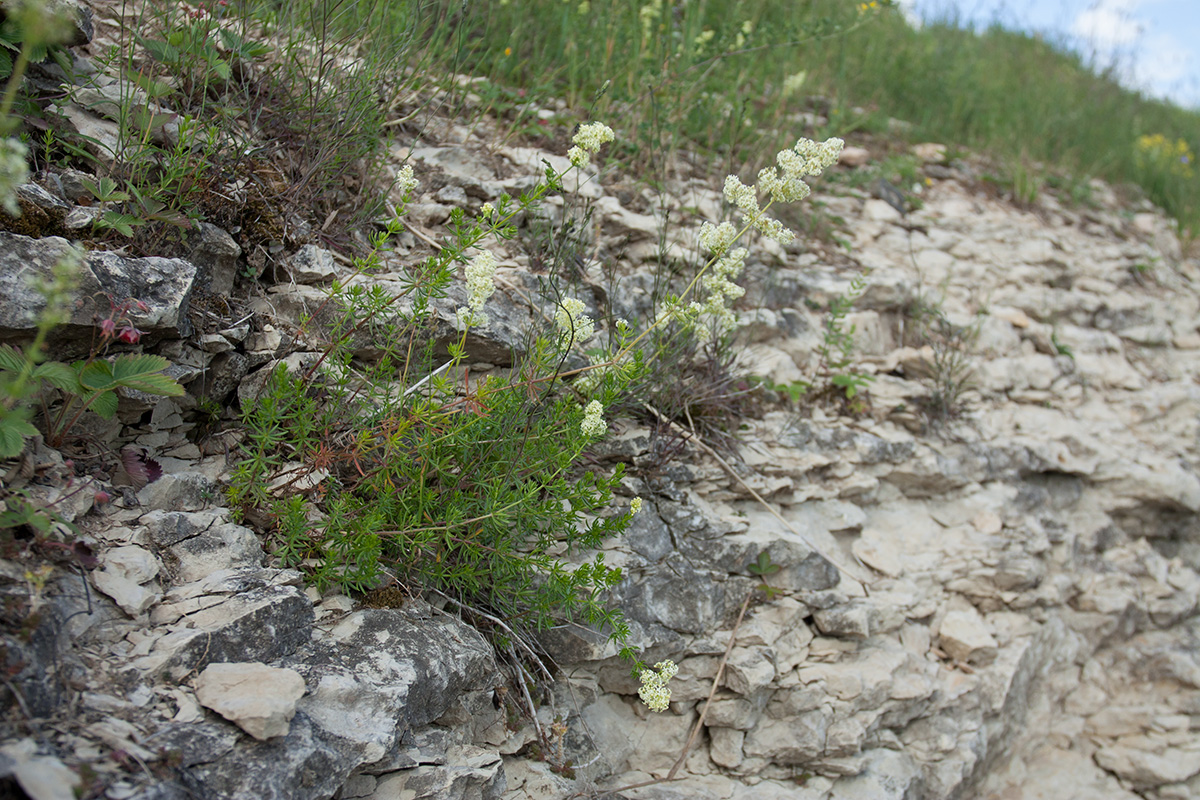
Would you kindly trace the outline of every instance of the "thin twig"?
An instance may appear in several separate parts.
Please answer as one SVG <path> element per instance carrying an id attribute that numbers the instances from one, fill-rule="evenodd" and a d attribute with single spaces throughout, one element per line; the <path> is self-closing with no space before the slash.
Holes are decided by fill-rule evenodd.
<path id="1" fill-rule="evenodd" d="M 517 671 L 517 680 L 521 693 L 524 698 L 540 744 L 544 746 L 547 740 L 538 720 L 537 710 L 528 691 L 526 676 L 532 681 L 532 677 L 525 671 L 510 642 L 509 649 L 509 654 Z"/>
<path id="2" fill-rule="evenodd" d="M 714 678 L 704 706 L 683 751 L 668 774 L 666 780 L 671 780 L 682 766 L 691 750 L 704 724 L 707 713 L 718 689 L 727 663 L 736 640 L 736 636 L 753 596 L 753 590 L 748 592 L 741 607 L 736 621 L 730 633 L 730 637 Z"/>
<path id="3" fill-rule="evenodd" d="M 524 641 L 522 637 L 503 621 L 495 616 L 460 601 L 436 589 L 431 589 L 435 594 L 463 609 L 488 620 L 504 630 L 509 634 L 511 642 L 515 642 L 528 655 L 545 677 L 549 680 L 553 680 L 553 675 L 545 665 L 537 653 Z"/>
<path id="4" fill-rule="evenodd" d="M 736 636 L 754 594 L 753 590 L 747 594 L 743 602 L 736 621 L 730 632 L 729 640 L 711 685 L 709 693 L 701 712 L 683 749 L 672 767 L 665 777 L 650 780 L 603 791 L 599 796 L 604 796 L 675 780 L 678 772 L 693 748 L 703 726 L 709 709 L 719 687 L 727 663 L 736 640 Z"/>
<path id="5" fill-rule="evenodd" d="M 407 396 L 423 386 L 427 382 L 448 368 L 453 365 L 454 361 L 452 360 L 445 363 L 440 367 L 427 375 L 415 384 L 404 391 L 403 396 Z"/>

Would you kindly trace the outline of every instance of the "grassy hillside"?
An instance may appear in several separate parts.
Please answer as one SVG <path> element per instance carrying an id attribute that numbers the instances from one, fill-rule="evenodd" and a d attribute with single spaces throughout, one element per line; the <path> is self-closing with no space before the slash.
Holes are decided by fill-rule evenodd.
<path id="1" fill-rule="evenodd" d="M 990 152 L 1017 172 L 1039 179 L 1051 172 L 1137 184 L 1194 234 L 1200 221 L 1200 186 L 1192 166 L 1200 115 L 1122 88 L 1111 75 L 1092 73 L 1079 57 L 1039 38 L 994 28 L 976 34 L 947 22 L 914 29 L 888 4 L 798 0 L 590 3 L 585 0 L 498 1 L 489 3 L 389 3 L 370 10 L 358 9 L 345 24 L 362 29 L 362 13 L 380 16 L 396 47 L 420 63 L 488 79 L 471 86 L 491 110 L 506 114 L 515 131 L 538 130 L 533 110 L 561 97 L 572 114 L 619 124 L 634 165 L 654 172 L 666 152 L 696 146 L 752 167 L 800 134 L 819 138 L 862 130 L 886 130 L 889 116 L 912 124 L 905 134 L 912 141 L 935 140 Z"/>

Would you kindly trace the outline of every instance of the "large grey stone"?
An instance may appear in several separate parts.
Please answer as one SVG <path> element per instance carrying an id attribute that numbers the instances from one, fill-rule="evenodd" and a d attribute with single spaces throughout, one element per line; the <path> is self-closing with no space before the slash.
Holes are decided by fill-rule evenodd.
<path id="1" fill-rule="evenodd" d="M 505 773 L 500 755 L 495 752 L 472 747 L 463 747 L 447 753 L 447 765 L 420 766 L 380 777 L 376 788 L 367 800 L 393 800 L 400 798 L 415 800 L 499 800 L 506 787 Z"/>
<path id="2" fill-rule="evenodd" d="M 132 663 L 138 670 L 165 671 L 177 679 L 212 662 L 272 661 L 294 652 L 310 640 L 314 618 L 311 600 L 295 586 L 279 583 L 294 579 L 295 574 L 274 570 L 243 568 L 216 573 L 200 581 L 175 587 L 167 593 L 150 618 L 157 624 L 176 624 L 176 630 L 159 639 L 149 655 Z"/>
<path id="3" fill-rule="evenodd" d="M 65 324 L 54 327 L 50 337 L 51 351 L 84 355 L 91 346 L 97 323 L 111 313 L 110 300 L 118 305 L 128 300 L 143 302 L 145 311 L 135 305 L 130 307 L 128 316 L 136 327 L 146 332 L 150 339 L 185 336 L 192 330 L 187 314 L 196 276 L 196 266 L 182 259 L 151 258 L 127 258 L 113 252 L 91 251 L 85 255 L 76 286 L 68 301 L 69 317 Z M 47 300 L 35 287 L 34 281 L 50 282 L 53 266 L 66 257 L 71 246 L 65 239 L 54 237 L 38 239 L 0 231 L 0 340 L 31 338 L 46 308 Z"/>
<path id="4" fill-rule="evenodd" d="M 238 261 L 241 255 L 241 248 L 227 232 L 211 223 L 201 222 L 199 226 L 198 237 L 188 258 L 198 267 L 198 284 L 207 286 L 210 291 L 217 294 L 227 295 L 231 293 L 238 269 Z"/>

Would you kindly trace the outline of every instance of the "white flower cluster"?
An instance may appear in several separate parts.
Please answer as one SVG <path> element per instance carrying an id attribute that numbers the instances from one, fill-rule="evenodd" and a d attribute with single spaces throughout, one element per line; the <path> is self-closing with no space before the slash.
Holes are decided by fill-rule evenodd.
<path id="1" fill-rule="evenodd" d="M 491 202 L 485 202 L 480 208 L 478 214 L 480 220 L 485 220 L 491 217 L 495 213 L 495 208 Z"/>
<path id="2" fill-rule="evenodd" d="M 0 139 L 0 204 L 10 216 L 20 216 L 20 211 L 16 195 L 16 189 L 27 181 L 29 173 L 27 160 L 28 150 L 24 144 L 15 138 Z"/>
<path id="3" fill-rule="evenodd" d="M 572 139 L 574 146 L 568 151 L 567 156 L 573 165 L 581 168 L 589 162 L 591 156 L 598 152 L 601 146 L 605 143 L 614 141 L 615 136 L 611 128 L 602 123 L 594 122 L 581 125 L 579 129 Z"/>
<path id="4" fill-rule="evenodd" d="M 777 154 L 777 167 L 767 167 L 759 172 L 758 185 L 760 189 L 769 193 L 776 202 L 796 202 L 810 195 L 810 187 L 801 179 L 806 176 L 819 176 L 823 170 L 837 161 L 844 145 L 843 139 L 833 138 L 821 143 L 801 138 L 793 149 L 781 151 Z"/>
<path id="5" fill-rule="evenodd" d="M 744 185 L 736 175 L 728 175 L 724 185 L 724 195 L 727 201 L 739 208 L 750 224 L 764 235 L 783 244 L 789 243 L 794 237 L 794 233 L 779 222 L 767 216 L 759 207 L 756 188 Z"/>
<path id="6" fill-rule="evenodd" d="M 643 669 L 639 676 L 641 686 L 638 691 L 639 696 L 643 703 L 651 710 L 657 712 L 665 711 L 669 707 L 671 691 L 667 683 L 678 673 L 678 667 L 673 661 L 667 660 L 655 665 L 653 669 Z"/>
<path id="7" fill-rule="evenodd" d="M 782 86 L 782 95 L 787 98 L 797 93 L 803 86 L 807 79 L 807 72 L 801 71 L 785 77 Z"/>
<path id="8" fill-rule="evenodd" d="M 704 222 L 701 226 L 699 237 L 700 245 L 715 255 L 721 256 L 733 244 L 737 236 L 737 230 L 731 222 L 725 222 L 715 226 L 708 222 Z"/>
<path id="9" fill-rule="evenodd" d="M 488 317 L 480 310 L 495 290 L 496 259 L 492 253 L 485 250 L 473 259 L 465 269 L 468 292 L 468 306 L 459 308 L 456 313 L 461 327 L 488 324 Z"/>
<path id="10" fill-rule="evenodd" d="M 632 499 L 630 503 L 630 511 L 631 515 L 635 515 L 639 513 L 643 506 L 643 499 L 639 496 Z"/>
<path id="11" fill-rule="evenodd" d="M 716 319 L 722 328 L 727 329 L 732 326 L 735 320 L 729 305 L 745 294 L 745 289 L 733 281 L 741 274 L 748 251 L 746 248 L 736 248 L 718 259 L 702 280 L 702 284 L 709 294 L 703 311 Z"/>
<path id="12" fill-rule="evenodd" d="M 604 435 L 607 431 L 607 424 L 603 418 L 603 405 L 597 400 L 591 400 L 584 409 L 584 417 L 580 427 L 583 434 L 588 437 L 593 438 Z"/>
<path id="13" fill-rule="evenodd" d="M 770 218 L 760 206 L 758 196 L 760 191 L 770 194 L 770 203 L 795 202 L 808 196 L 810 189 L 803 179 L 807 175 L 820 175 L 824 169 L 837 161 L 844 143 L 841 139 L 833 138 L 821 143 L 802 138 L 790 149 L 779 152 L 776 159 L 778 166 L 765 168 L 759 173 L 757 186 L 747 186 L 735 175 L 726 176 L 723 189 L 725 199 L 740 210 L 746 225 L 784 245 L 794 239 L 794 233 L 777 220 Z M 717 225 L 706 222 L 700 226 L 699 245 L 716 257 L 701 284 L 708 294 L 705 304 L 693 302 L 686 306 L 679 302 L 667 302 L 660 307 L 656 325 L 669 318 L 681 325 L 693 324 L 700 314 L 712 316 L 719 327 L 727 329 L 735 320 L 729 304 L 744 295 L 744 289 L 733 282 L 742 272 L 747 252 L 744 248 L 731 249 L 740 235 L 739 227 L 728 221 Z"/>
<path id="14" fill-rule="evenodd" d="M 565 298 L 556 311 L 555 321 L 560 331 L 563 346 L 569 347 L 573 344 L 586 342 L 594 333 L 594 324 L 591 318 L 583 313 L 586 307 L 583 302 L 575 298 Z"/>
<path id="15" fill-rule="evenodd" d="M 405 165 L 400 170 L 396 178 L 396 184 L 400 191 L 402 197 L 407 198 L 420 186 L 419 182 L 415 177 L 412 165 Z"/>

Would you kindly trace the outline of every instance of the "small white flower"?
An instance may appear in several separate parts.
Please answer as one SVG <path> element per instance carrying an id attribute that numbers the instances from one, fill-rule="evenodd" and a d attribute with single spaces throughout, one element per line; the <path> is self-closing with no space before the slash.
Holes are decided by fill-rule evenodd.
<path id="1" fill-rule="evenodd" d="M 604 143 L 614 141 L 615 136 L 611 128 L 600 122 L 582 124 L 572 139 L 574 146 L 568 151 L 567 156 L 574 166 L 581 167 L 588 163 L 591 156 L 597 152 Z"/>
<path id="2" fill-rule="evenodd" d="M 482 311 L 482 307 L 495 291 L 494 278 L 497 264 L 494 255 L 485 250 L 473 259 L 465 269 L 468 293 L 468 306 L 459 308 L 457 314 L 460 326 L 483 325 L 487 324 L 488 318 Z"/>
<path id="3" fill-rule="evenodd" d="M 701 226 L 699 237 L 700 245 L 715 255 L 721 256 L 737 238 L 737 230 L 731 222 L 725 222 L 715 226 L 705 221 Z"/>
<path id="4" fill-rule="evenodd" d="M 630 513 L 634 515 L 638 514 L 641 510 L 643 506 L 643 499 L 640 497 L 634 497 L 630 503 Z"/>
<path id="5" fill-rule="evenodd" d="M 584 409 L 584 418 L 581 424 L 581 432 L 590 439 L 604 435 L 607 431 L 607 424 L 602 417 L 603 407 L 601 403 L 597 400 L 591 400 Z"/>
<path id="6" fill-rule="evenodd" d="M 650 710 L 657 712 L 665 711 L 669 707 L 671 691 L 667 683 L 677 674 L 678 666 L 673 662 L 669 660 L 657 663 L 653 669 L 643 669 L 639 675 L 641 686 L 638 692 L 640 698 Z"/>
<path id="7" fill-rule="evenodd" d="M 478 215 L 480 219 L 488 219 L 493 215 L 495 210 L 491 202 L 485 202 L 480 208 Z"/>
<path id="8" fill-rule="evenodd" d="M 590 162 L 588 153 L 578 146 L 573 146 L 568 150 L 567 157 L 575 167 L 582 167 Z"/>
<path id="9" fill-rule="evenodd" d="M 755 190 L 751 187 L 747 186 L 735 175 L 728 175 L 724 182 L 723 193 L 729 203 L 736 206 L 744 212 L 748 214 L 752 212 L 757 213 L 758 205 Z"/>
<path id="10" fill-rule="evenodd" d="M 405 165 L 400 170 L 396 179 L 396 183 L 403 197 L 407 199 L 408 196 L 420 186 L 419 182 L 415 177 L 412 165 Z"/>
<path id="11" fill-rule="evenodd" d="M 583 313 L 586 307 L 583 302 L 575 298 L 566 298 L 558 308 L 556 312 L 555 320 L 566 346 L 587 341 L 594 333 L 594 324 L 591 318 Z"/>
<path id="12" fill-rule="evenodd" d="M 788 76 L 783 80 L 782 93 L 784 97 L 788 97 L 798 92 L 807 80 L 807 74 L 804 70 L 799 72 Z"/>

